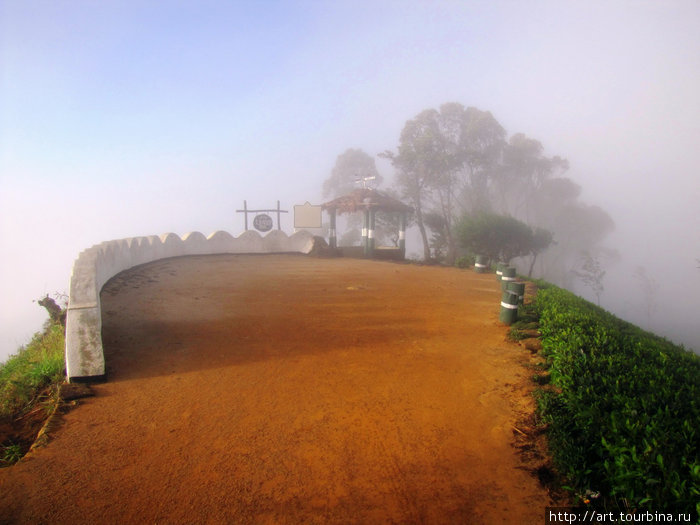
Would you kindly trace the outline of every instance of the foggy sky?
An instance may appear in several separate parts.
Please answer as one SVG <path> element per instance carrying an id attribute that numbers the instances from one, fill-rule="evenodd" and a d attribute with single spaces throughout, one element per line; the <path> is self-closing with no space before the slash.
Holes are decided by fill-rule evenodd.
<path id="1" fill-rule="evenodd" d="M 696 307 L 700 293 L 700 175 L 700 5 L 697 1 L 619 2 L 416 2 L 119 2 L 0 1 L 0 292 L 0 361 L 40 327 L 47 314 L 32 301 L 47 293 L 67 292 L 72 263 L 80 251 L 104 240 L 174 232 L 226 230 L 237 236 L 243 229 L 243 218 L 234 212 L 245 198 L 254 207 L 321 202 L 321 186 L 340 152 L 358 147 L 373 155 L 396 147 L 403 124 L 423 110 L 452 101 L 490 111 L 511 135 L 519 131 L 542 142 L 546 154 L 569 159 L 569 176 L 583 187 L 582 200 L 605 208 L 618 227 L 606 243 L 621 251 L 623 258 L 607 275 L 601 305 L 641 324 L 645 315 L 631 274 L 640 264 L 661 286 L 653 329 L 673 340 L 700 349 Z M 376 160 L 385 180 L 393 179 L 389 164 Z M 292 232 L 292 214 L 282 219 L 285 231 Z"/>

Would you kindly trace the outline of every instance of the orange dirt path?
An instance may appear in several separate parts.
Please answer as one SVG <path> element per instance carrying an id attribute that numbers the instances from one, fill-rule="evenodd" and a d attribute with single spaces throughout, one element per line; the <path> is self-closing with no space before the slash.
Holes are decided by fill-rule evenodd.
<path id="1" fill-rule="evenodd" d="M 0 471 L 0 523 L 467 523 L 542 523 L 549 497 L 513 447 L 515 421 L 532 410 L 526 350 L 505 340 L 506 328 L 498 323 L 500 289 L 494 275 L 454 269 L 348 259 L 323 259 L 290 255 L 221 255 L 166 259 L 129 270 L 112 279 L 102 291 L 103 335 L 109 382 L 92 387 L 96 394 L 66 414 L 47 446 L 38 449 L 17 465 Z"/>

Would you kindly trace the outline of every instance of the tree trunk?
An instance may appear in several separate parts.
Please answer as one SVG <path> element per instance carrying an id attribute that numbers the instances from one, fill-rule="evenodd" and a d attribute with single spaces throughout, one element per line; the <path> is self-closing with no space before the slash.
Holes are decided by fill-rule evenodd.
<path id="1" fill-rule="evenodd" d="M 446 264 L 451 266 L 454 265 L 456 258 L 456 245 L 452 230 L 452 209 L 451 188 L 448 188 L 446 199 L 447 200 L 446 205 L 443 205 L 443 212 L 445 224 L 445 234 L 447 242 L 447 251 L 445 261 Z"/>
<path id="2" fill-rule="evenodd" d="M 532 276 L 532 275 L 537 258 L 538 253 L 534 253 L 533 256 L 529 269 L 528 276 L 530 279 Z"/>
<path id="3" fill-rule="evenodd" d="M 38 301 L 38 304 L 46 309 L 52 322 L 59 324 L 65 328 L 66 322 L 66 310 L 61 308 L 57 304 L 55 300 L 46 295 L 45 297 Z"/>

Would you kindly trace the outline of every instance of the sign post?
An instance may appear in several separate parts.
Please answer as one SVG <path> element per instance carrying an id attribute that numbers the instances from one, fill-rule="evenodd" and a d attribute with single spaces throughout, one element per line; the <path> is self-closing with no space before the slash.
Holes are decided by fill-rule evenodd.
<path id="1" fill-rule="evenodd" d="M 274 209 L 266 209 L 252 210 L 247 208 L 247 201 L 244 199 L 244 205 L 242 210 L 236 210 L 237 213 L 244 213 L 245 221 L 244 219 L 245 231 L 248 231 L 248 214 L 251 213 L 255 214 L 253 222 L 253 227 L 257 230 L 263 232 L 267 232 L 271 230 L 273 226 L 273 220 L 266 212 L 276 212 L 278 229 L 281 230 L 281 213 L 288 213 L 288 210 L 282 210 L 280 207 L 280 200 L 277 201 L 277 207 Z"/>

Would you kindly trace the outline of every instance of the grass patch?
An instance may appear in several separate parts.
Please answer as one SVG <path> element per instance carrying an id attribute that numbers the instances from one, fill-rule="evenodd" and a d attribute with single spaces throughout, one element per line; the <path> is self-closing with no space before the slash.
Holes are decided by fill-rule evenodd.
<path id="1" fill-rule="evenodd" d="M 61 382 L 65 376 L 64 354 L 65 336 L 63 326 L 56 324 L 50 324 L 45 332 L 35 334 L 29 344 L 23 347 L 0 366 L 0 417 L 11 417 L 30 407 L 41 391 L 52 383 Z"/>
<path id="2" fill-rule="evenodd" d="M 9 466 L 17 462 L 21 459 L 24 454 L 23 450 L 21 445 L 16 443 L 11 443 L 0 448 L 0 465 Z"/>
<path id="3" fill-rule="evenodd" d="M 57 386 L 65 380 L 64 350 L 65 346 L 65 331 L 60 323 L 47 322 L 44 331 L 34 335 L 32 340 L 0 366 L 0 465 L 6 466 L 19 460 L 27 451 L 33 439 L 25 428 L 29 425 L 35 427 L 41 423 L 51 409 L 52 403 L 57 402 Z"/>

